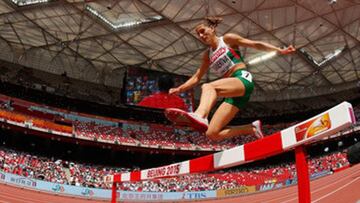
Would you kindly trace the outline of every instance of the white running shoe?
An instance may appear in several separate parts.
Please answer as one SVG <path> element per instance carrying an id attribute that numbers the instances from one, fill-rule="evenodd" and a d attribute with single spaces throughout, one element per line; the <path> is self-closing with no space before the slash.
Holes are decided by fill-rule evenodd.
<path id="1" fill-rule="evenodd" d="M 203 118 L 199 115 L 192 112 L 187 112 L 183 110 L 175 108 L 167 108 L 165 111 L 165 116 L 176 125 L 187 126 L 191 127 L 201 132 L 206 132 L 209 124 L 208 119 L 204 118 Z"/>
<path id="2" fill-rule="evenodd" d="M 207 118 L 203 118 L 199 115 L 193 112 L 192 113 L 188 113 L 189 116 L 196 121 L 197 125 L 200 125 L 203 126 L 199 128 L 203 129 L 203 131 L 206 131 L 207 130 L 209 123 Z M 205 128 L 206 130 L 204 130 Z"/>
<path id="3" fill-rule="evenodd" d="M 252 122 L 252 126 L 256 129 L 255 130 L 254 136 L 259 139 L 262 139 L 264 136 L 261 129 L 262 129 L 262 124 L 260 120 L 255 120 L 257 121 Z"/>

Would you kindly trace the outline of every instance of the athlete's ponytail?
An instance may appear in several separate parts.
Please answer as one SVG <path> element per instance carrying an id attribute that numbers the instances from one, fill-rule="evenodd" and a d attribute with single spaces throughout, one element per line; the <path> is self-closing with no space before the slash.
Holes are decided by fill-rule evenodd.
<path id="1" fill-rule="evenodd" d="M 215 28 L 221 23 L 223 19 L 221 17 L 211 16 L 212 17 L 208 16 L 210 17 L 205 17 L 206 22 L 209 27 Z"/>

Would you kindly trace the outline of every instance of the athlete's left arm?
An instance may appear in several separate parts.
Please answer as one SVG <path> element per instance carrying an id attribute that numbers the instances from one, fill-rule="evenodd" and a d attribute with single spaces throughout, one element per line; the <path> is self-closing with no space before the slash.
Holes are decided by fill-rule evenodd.
<path id="1" fill-rule="evenodd" d="M 292 53 L 296 51 L 296 49 L 291 45 L 285 48 L 280 48 L 265 42 L 260 41 L 256 41 L 244 38 L 236 34 L 230 33 L 224 35 L 224 41 L 232 47 L 236 47 L 240 46 L 253 48 L 264 51 L 276 51 L 280 54 L 288 54 Z"/>

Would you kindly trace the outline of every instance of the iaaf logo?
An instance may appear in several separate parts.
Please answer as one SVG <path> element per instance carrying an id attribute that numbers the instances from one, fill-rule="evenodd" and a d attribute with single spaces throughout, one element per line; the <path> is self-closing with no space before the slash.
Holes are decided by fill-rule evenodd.
<path id="1" fill-rule="evenodd" d="M 186 192 L 184 193 L 183 194 L 182 199 L 200 199 L 207 198 L 207 194 L 204 192 Z"/>
<path id="2" fill-rule="evenodd" d="M 283 184 L 281 183 L 275 183 L 277 184 L 273 183 L 269 183 L 271 184 L 265 184 L 260 186 L 260 191 L 265 191 L 279 188 L 283 187 Z"/>
<path id="3" fill-rule="evenodd" d="M 218 59 L 222 54 L 226 52 L 226 48 L 221 48 L 214 53 L 213 54 L 213 55 L 210 60 L 210 63 L 212 63 Z"/>
<path id="4" fill-rule="evenodd" d="M 64 192 L 65 190 L 66 189 L 62 186 L 58 184 L 57 184 L 53 186 L 52 189 L 54 192 Z"/>
<path id="5" fill-rule="evenodd" d="M 81 192 L 82 195 L 87 196 L 93 196 L 94 194 L 95 193 L 91 190 L 87 188 L 85 189 Z"/>

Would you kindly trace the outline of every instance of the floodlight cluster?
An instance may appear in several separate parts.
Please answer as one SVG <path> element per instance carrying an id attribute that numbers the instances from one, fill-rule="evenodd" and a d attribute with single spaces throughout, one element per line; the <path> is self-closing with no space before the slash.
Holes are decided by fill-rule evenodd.
<path id="1" fill-rule="evenodd" d="M 140 18 L 129 21 L 125 21 L 117 23 L 115 23 L 108 19 L 97 10 L 88 5 L 86 5 L 85 9 L 93 15 L 100 19 L 102 21 L 113 29 L 116 30 L 118 30 L 124 28 L 129 28 L 137 25 L 154 22 L 159 21 L 163 19 L 163 17 L 158 15 L 159 16 L 155 16 L 144 18 Z"/>
<path id="2" fill-rule="evenodd" d="M 18 6 L 24 6 L 33 5 L 37 4 L 46 3 L 52 0 L 10 0 L 10 1 Z"/>
<path id="3" fill-rule="evenodd" d="M 301 53 L 312 63 L 318 67 L 324 66 L 325 65 L 332 60 L 333 60 L 341 53 L 346 49 L 346 46 L 339 48 L 335 50 L 331 53 L 325 56 L 322 61 L 319 62 L 315 60 L 313 56 L 304 49 L 302 48 L 300 49 L 300 53 Z"/>

